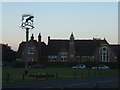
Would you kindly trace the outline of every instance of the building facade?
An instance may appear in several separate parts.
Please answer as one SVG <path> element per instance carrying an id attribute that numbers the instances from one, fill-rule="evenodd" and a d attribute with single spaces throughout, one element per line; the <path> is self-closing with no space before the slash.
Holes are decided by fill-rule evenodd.
<path id="1" fill-rule="evenodd" d="M 18 51 L 17 52 L 17 56 L 16 60 L 21 62 L 25 62 L 23 61 L 28 60 L 30 62 L 34 62 L 32 61 L 39 62 L 40 62 L 42 58 L 43 60 L 45 56 L 45 52 L 46 44 L 43 42 L 41 42 L 41 37 L 40 32 L 38 36 L 38 41 L 33 39 L 35 38 L 34 37 L 32 33 L 31 39 L 28 41 L 28 48 L 26 48 L 26 42 L 24 42 L 22 41 L 19 45 Z"/>
<path id="2" fill-rule="evenodd" d="M 105 38 L 104 39 L 100 39 L 96 38 L 85 40 L 79 40 L 74 37 L 73 33 L 72 32 L 69 38 L 70 39 L 51 39 L 49 35 L 48 38 L 48 42 L 47 46 L 44 42 L 41 42 L 41 36 L 39 33 L 38 37 L 38 41 L 36 40 L 34 40 L 34 36 L 32 34 L 31 38 L 28 43 L 28 50 L 26 54 L 26 47 L 25 49 L 26 43 L 27 42 L 22 42 L 20 43 L 18 51 L 17 50 L 18 55 L 17 60 L 20 61 L 26 61 L 24 60 L 32 61 L 41 62 L 42 60 L 50 62 L 70 62 L 68 61 L 83 62 L 95 61 L 102 62 L 117 62 L 119 60 L 119 56 L 120 56 L 118 52 L 120 51 L 120 45 L 111 45 L 107 42 Z"/>

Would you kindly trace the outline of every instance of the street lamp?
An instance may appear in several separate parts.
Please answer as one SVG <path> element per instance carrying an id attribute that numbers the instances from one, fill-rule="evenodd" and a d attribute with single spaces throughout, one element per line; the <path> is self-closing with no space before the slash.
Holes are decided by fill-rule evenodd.
<path id="1" fill-rule="evenodd" d="M 25 47 L 26 45 L 25 50 L 26 54 L 25 67 L 25 73 L 27 76 L 28 72 L 28 46 L 29 34 L 29 30 L 34 28 L 33 23 L 33 18 L 35 17 L 30 14 L 25 14 L 23 15 L 22 16 L 22 21 L 21 28 L 26 30 L 26 43 Z"/>

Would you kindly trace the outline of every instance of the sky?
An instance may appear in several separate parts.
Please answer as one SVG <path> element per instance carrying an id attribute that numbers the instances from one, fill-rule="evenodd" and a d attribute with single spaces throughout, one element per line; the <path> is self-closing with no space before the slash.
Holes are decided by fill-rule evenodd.
<path id="1" fill-rule="evenodd" d="M 71 33 L 72 31 L 76 39 L 92 39 L 93 37 L 98 38 L 106 38 L 107 41 L 111 44 L 117 44 L 118 42 L 118 3 L 116 2 L 2 2 L 2 43 L 5 43 L 11 46 L 12 49 L 16 51 L 18 50 L 18 47 L 21 42 L 26 40 L 25 34 L 26 36 L 25 30 L 23 30 L 20 26 L 22 22 L 22 15 L 25 14 L 32 14 L 34 17 L 34 29 L 30 30 L 29 35 L 29 39 L 32 34 L 34 34 L 35 40 L 37 40 L 37 37 L 40 32 L 42 36 L 42 41 L 44 41 L 47 45 L 48 36 L 49 36 L 53 39 L 69 39 Z"/>

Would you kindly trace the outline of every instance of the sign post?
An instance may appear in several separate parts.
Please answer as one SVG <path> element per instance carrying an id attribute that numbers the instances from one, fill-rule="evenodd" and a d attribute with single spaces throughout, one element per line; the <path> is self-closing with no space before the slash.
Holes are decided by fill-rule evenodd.
<path id="1" fill-rule="evenodd" d="M 26 30 L 26 43 L 25 47 L 26 45 L 25 50 L 26 57 L 25 64 L 25 75 L 29 74 L 28 73 L 28 48 L 29 34 L 29 30 L 34 28 L 33 23 L 33 18 L 35 17 L 29 14 L 25 14 L 23 15 L 22 16 L 22 21 L 21 28 Z"/>

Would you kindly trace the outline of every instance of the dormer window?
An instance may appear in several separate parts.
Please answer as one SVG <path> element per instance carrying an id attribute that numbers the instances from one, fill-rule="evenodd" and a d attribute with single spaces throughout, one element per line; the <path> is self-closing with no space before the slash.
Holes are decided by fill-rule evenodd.
<path id="1" fill-rule="evenodd" d="M 29 47 L 28 50 L 28 54 L 34 54 L 34 47 Z"/>

